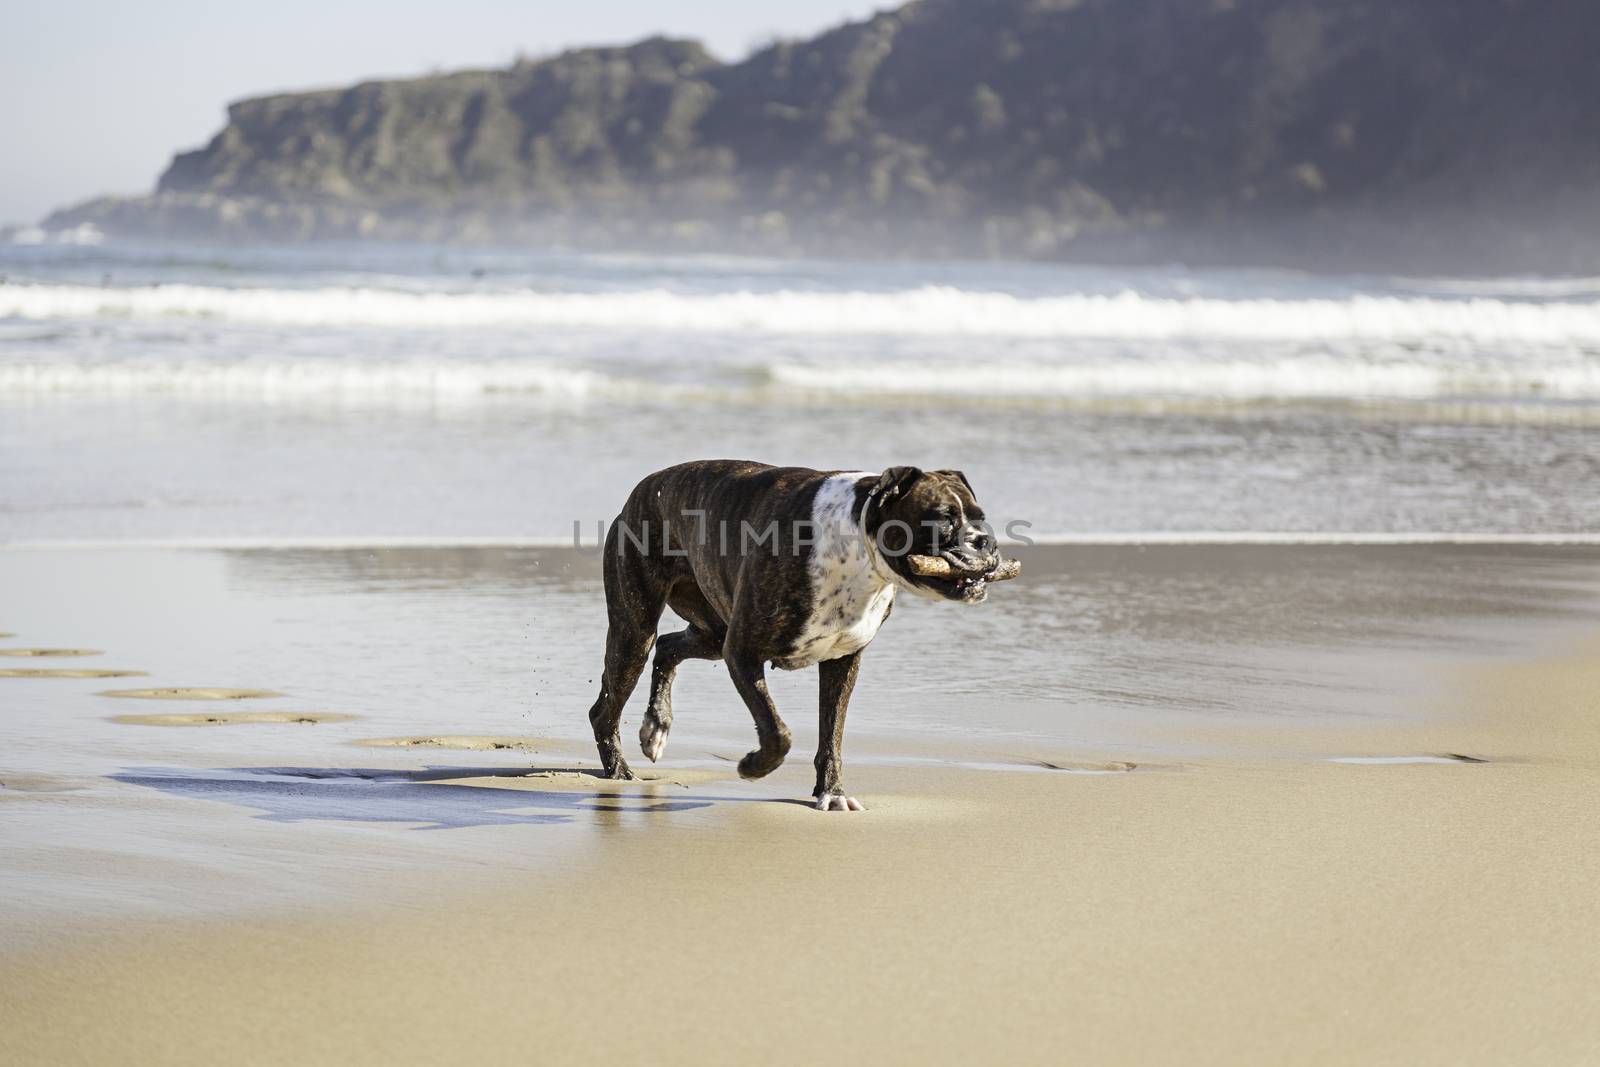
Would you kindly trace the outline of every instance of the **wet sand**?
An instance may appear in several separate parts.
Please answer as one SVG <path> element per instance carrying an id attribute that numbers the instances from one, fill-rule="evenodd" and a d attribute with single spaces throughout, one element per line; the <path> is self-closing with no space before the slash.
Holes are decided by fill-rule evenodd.
<path id="1" fill-rule="evenodd" d="M 111 716 L 109 721 L 120 724 L 170 727 L 242 725 L 253 724 L 291 724 L 312 725 L 323 723 L 349 721 L 355 717 L 311 712 L 264 712 L 127 715 Z"/>
<path id="2" fill-rule="evenodd" d="M 307 642 L 308 610 L 386 591 L 388 612 L 498 609 L 451 586 L 414 602 L 394 593 L 395 569 L 332 589 L 305 567 L 293 598 L 257 578 L 212 582 L 211 556 L 149 563 L 189 577 L 187 609 L 228 604 L 237 651 L 193 649 L 207 681 L 291 693 L 220 704 L 214 718 L 312 706 L 359 719 L 160 731 L 107 720 L 128 708 L 87 681 L 24 678 L 32 726 L 9 704 L 1 777 L 4 1049 L 17 1062 L 210 1062 L 221 1058 L 341 1063 L 618 1057 L 651 1062 L 873 1060 L 896 1062 L 1587 1062 L 1600 1055 L 1600 857 L 1598 553 L 1417 553 L 1388 560 L 1300 551 L 1254 568 L 1272 575 L 1252 620 L 1183 605 L 1203 577 L 1251 565 L 1168 547 L 1133 557 L 1045 553 L 1027 562 L 1036 589 L 1076 580 L 1143 607 L 1125 632 L 1115 610 L 1077 643 L 1076 673 L 1117 698 L 1038 692 L 1002 673 L 983 680 L 997 696 L 970 702 L 971 730 L 951 730 L 888 670 L 856 694 L 864 728 L 847 742 L 847 783 L 870 807 L 863 815 L 810 811 L 806 684 L 779 698 L 798 740 L 788 765 L 763 783 L 739 783 L 730 763 L 747 745 L 714 673 L 679 690 L 679 723 L 654 780 L 623 787 L 594 777 L 592 751 L 541 710 L 476 722 L 470 690 L 422 715 L 402 706 L 401 653 L 340 689 L 314 669 L 334 641 Z M 179 689 L 177 639 L 170 623 L 144 646 L 113 625 L 75 636 Z M 519 593 L 562 615 L 593 591 L 579 568 Z M 1298 600 L 1316 639 L 1248 629 L 1281 600 Z M 25 600 L 3 620 L 29 642 L 73 638 Z M 417 633 L 427 646 L 403 654 L 451 674 L 450 641 Z M 448 567 L 411 558 L 402 570 L 427 589 Z M 306 669 L 287 677 L 272 643 L 281 631 Z M 1020 733 L 996 701 L 1032 707 L 1032 733 Z M 1344 592 L 1333 610 L 1311 577 L 1323 568 Z M 884 729 L 885 708 L 921 717 L 913 731 Z M 567 706 L 588 675 L 547 684 Z M 1129 669 L 1117 660 L 1130 645 L 1153 657 Z M 898 668 L 924 645 L 884 650 Z M 1423 573 L 1431 600 L 1403 584 Z"/>

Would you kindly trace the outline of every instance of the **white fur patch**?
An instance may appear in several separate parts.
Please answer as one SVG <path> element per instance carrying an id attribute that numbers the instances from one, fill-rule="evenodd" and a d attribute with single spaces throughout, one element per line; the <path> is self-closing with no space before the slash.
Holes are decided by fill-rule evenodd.
<path id="1" fill-rule="evenodd" d="M 782 669 L 797 669 L 826 660 L 839 658 L 860 650 L 873 640 L 894 600 L 896 586 L 879 574 L 855 515 L 856 485 L 863 478 L 874 476 L 868 472 L 849 472 L 828 477 L 818 489 L 812 513 L 815 538 L 808 567 L 814 606 L 790 656 L 776 663 Z"/>

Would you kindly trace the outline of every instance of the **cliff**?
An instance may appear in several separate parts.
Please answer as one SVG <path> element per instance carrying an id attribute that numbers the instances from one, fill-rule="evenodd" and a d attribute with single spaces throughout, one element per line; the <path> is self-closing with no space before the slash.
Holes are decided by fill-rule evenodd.
<path id="1" fill-rule="evenodd" d="M 95 201 L 56 213 L 50 226 L 91 221 L 115 233 L 287 239 L 356 237 L 780 252 L 1123 258 L 1450 266 L 1458 259 L 1589 269 L 1600 263 L 1600 6 L 1577 0 L 921 0 L 807 40 L 776 43 L 735 64 L 720 63 L 695 42 L 653 39 L 628 47 L 579 50 L 510 67 L 244 100 L 229 107 L 227 124 L 205 148 L 176 156 L 151 197 Z"/>

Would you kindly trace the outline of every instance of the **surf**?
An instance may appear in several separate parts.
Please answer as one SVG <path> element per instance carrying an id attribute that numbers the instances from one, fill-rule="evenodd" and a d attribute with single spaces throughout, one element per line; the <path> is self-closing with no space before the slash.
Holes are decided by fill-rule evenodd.
<path id="1" fill-rule="evenodd" d="M 1171 340 L 1435 342 L 1516 343 L 1600 350 L 1600 301 L 1380 295 L 1291 299 L 1152 296 L 1133 291 L 1032 296 L 932 285 L 880 292 L 786 289 L 773 291 L 681 292 L 661 288 L 606 292 L 427 292 L 373 287 L 235 288 L 181 284 L 117 287 L 63 284 L 0 285 L 0 319 L 39 320 L 195 319 L 296 327 L 386 327 L 425 329 L 573 327 L 613 330 L 804 335 L 953 336 L 1001 338 Z"/>

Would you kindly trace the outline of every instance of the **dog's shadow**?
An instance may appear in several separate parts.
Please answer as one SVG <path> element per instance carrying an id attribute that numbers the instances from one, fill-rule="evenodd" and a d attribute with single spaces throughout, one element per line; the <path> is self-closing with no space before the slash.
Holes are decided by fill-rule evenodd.
<path id="1" fill-rule="evenodd" d="M 261 811 L 259 818 L 277 822 L 336 821 L 414 824 L 410 828 L 436 830 L 483 826 L 571 823 L 580 817 L 671 814 L 706 808 L 718 803 L 765 800 L 757 798 L 663 795 L 648 782 L 639 787 L 604 787 L 578 790 L 452 785 L 456 781 L 487 778 L 521 778 L 554 774 L 576 774 L 599 778 L 592 769 L 567 767 L 503 768 L 431 767 L 419 770 L 344 768 L 266 767 L 202 770 L 157 767 L 131 768 L 109 777 L 118 782 L 151 788 L 171 795 L 229 803 Z"/>

